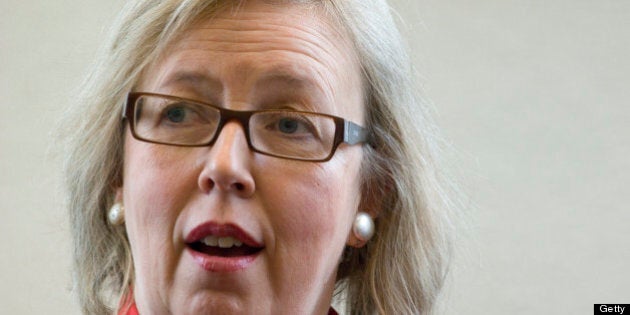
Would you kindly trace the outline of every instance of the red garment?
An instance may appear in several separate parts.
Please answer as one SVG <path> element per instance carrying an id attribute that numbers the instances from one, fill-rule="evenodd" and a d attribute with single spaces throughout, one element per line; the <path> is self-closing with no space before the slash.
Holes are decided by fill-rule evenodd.
<path id="1" fill-rule="evenodd" d="M 124 312 L 125 308 L 122 308 L 118 315 L 139 315 L 139 313 L 136 307 L 135 302 L 131 302 L 131 303 L 128 308 L 126 313 Z M 331 307 L 330 306 L 328 313 L 328 315 L 338 315 L 338 313 Z"/>
<path id="2" fill-rule="evenodd" d="M 128 307 L 124 307 L 120 308 L 118 315 L 139 315 L 136 305 L 134 300 Z"/>

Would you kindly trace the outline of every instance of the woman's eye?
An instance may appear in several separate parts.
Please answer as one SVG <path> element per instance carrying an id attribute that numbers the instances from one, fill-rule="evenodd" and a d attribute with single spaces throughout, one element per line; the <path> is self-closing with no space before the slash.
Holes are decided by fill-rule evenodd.
<path id="1" fill-rule="evenodd" d="M 321 136 L 320 129 L 322 125 L 322 120 L 319 116 L 306 113 L 292 112 L 262 112 L 253 116 L 250 125 L 255 132 L 264 137 L 268 137 L 268 139 L 276 139 L 284 141 L 289 140 L 298 140 L 303 141 L 307 139 L 319 138 Z"/>
<path id="2" fill-rule="evenodd" d="M 278 117 L 276 120 L 275 125 L 273 129 L 284 135 L 304 136 L 309 135 L 313 135 L 317 132 L 313 129 L 315 128 L 313 124 L 308 117 L 301 117 L 304 115 L 297 117 L 293 117 L 292 115 L 288 117 Z"/>
<path id="3" fill-rule="evenodd" d="M 177 123 L 182 122 L 186 117 L 186 110 L 182 107 L 170 107 L 166 112 L 166 117 L 167 117 L 169 121 Z"/>
<path id="4" fill-rule="evenodd" d="M 281 132 L 289 134 L 294 133 L 298 130 L 299 124 L 299 122 L 293 119 L 285 118 L 279 120 L 278 124 L 278 128 Z"/>

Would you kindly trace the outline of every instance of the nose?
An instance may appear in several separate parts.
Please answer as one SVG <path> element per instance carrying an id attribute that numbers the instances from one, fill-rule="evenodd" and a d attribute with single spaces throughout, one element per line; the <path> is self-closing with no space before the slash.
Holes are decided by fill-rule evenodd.
<path id="1" fill-rule="evenodd" d="M 255 183 L 251 171 L 251 156 L 252 152 L 249 150 L 244 130 L 238 122 L 227 122 L 220 132 L 216 141 L 209 149 L 209 154 L 205 157 L 206 159 L 203 170 L 200 174 L 198 181 L 199 188 L 205 193 L 209 193 L 215 190 L 225 193 L 234 193 L 241 197 L 246 198 L 252 196 L 255 190 Z"/>

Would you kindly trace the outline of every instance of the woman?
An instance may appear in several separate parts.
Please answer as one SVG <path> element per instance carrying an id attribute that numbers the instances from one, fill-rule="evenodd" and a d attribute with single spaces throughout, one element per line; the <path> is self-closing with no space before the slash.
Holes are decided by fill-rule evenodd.
<path id="1" fill-rule="evenodd" d="M 436 135 L 414 95 L 407 60 L 385 1 L 139 1 L 128 4 L 85 87 L 71 118 L 79 127 L 70 141 L 66 172 L 75 249 L 76 287 L 85 314 L 187 314 L 334 314 L 330 307 L 336 291 L 345 303 L 346 311 L 353 314 L 425 314 L 431 311 L 445 275 L 448 258 L 449 205 L 432 158 Z"/>

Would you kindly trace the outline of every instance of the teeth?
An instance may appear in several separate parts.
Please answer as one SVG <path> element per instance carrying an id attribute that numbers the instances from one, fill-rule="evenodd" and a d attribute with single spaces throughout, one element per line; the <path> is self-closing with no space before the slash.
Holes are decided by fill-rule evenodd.
<path id="1" fill-rule="evenodd" d="M 221 248 L 230 248 L 234 246 L 239 247 L 243 245 L 244 244 L 240 241 L 232 237 L 223 237 L 211 236 L 213 235 L 205 237 L 202 241 L 203 243 L 208 246 L 212 246 L 216 247 L 217 246 Z"/>
<path id="2" fill-rule="evenodd" d="M 234 238 L 230 237 L 222 237 L 218 239 L 219 243 L 219 247 L 222 248 L 231 248 L 234 244 Z"/>
<path id="3" fill-rule="evenodd" d="M 206 245 L 209 246 L 217 246 L 219 242 L 218 239 L 218 237 L 214 236 L 208 236 L 204 238 L 202 242 Z"/>

